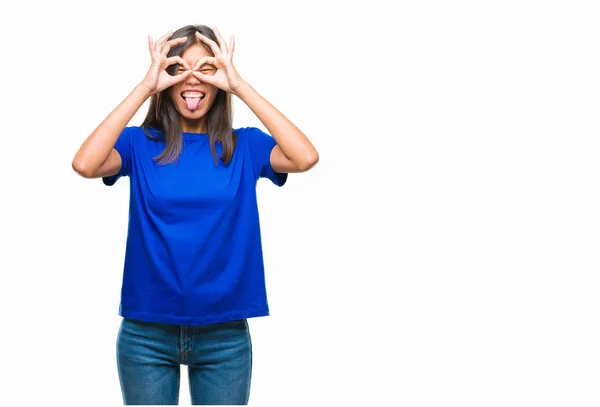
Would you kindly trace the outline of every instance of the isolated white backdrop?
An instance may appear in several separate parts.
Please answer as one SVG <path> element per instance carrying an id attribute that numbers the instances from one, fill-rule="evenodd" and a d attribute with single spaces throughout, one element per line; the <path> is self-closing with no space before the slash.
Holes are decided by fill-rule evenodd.
<path id="1" fill-rule="evenodd" d="M 142 79 L 150 62 L 145 39 L 194 22 L 217 26 L 225 36 L 236 35 L 235 64 L 244 78 L 304 131 L 320 152 L 320 163 L 307 174 L 292 174 L 283 189 L 260 180 L 259 201 L 271 316 L 249 320 L 254 350 L 251 406 L 340 405 L 455 406 L 598 406 L 600 367 L 598 309 L 600 224 L 599 161 L 599 12 L 592 1 L 543 1 L 281 2 L 195 1 L 167 2 L 14 2 L 0 6 L 0 32 L 2 36 L 2 226 L 1 277 L 3 405 L 122 405 L 115 358 L 119 298 L 127 227 L 128 178 L 108 189 L 100 180 L 85 180 L 71 170 L 72 157 L 89 133 Z M 235 125 L 263 126 L 239 100 L 235 101 Z M 183 367 L 181 405 L 190 404 Z M 140 124 L 147 108 L 143 107 L 130 124 Z"/>

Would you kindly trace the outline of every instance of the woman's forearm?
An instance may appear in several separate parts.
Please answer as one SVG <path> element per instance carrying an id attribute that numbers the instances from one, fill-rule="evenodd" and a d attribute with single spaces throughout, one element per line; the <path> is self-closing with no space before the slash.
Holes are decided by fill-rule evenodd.
<path id="1" fill-rule="evenodd" d="M 120 134 L 135 114 L 147 99 L 150 95 L 149 90 L 142 85 L 138 85 L 134 89 L 97 127 L 87 138 L 83 143 L 73 159 L 72 166 L 75 171 L 85 176 L 91 176 L 106 161 Z"/>
<path id="2" fill-rule="evenodd" d="M 288 119 L 278 110 L 257 92 L 245 81 L 232 92 L 237 96 L 247 105 L 265 126 L 269 132 L 274 138 L 285 156 L 299 168 L 308 168 L 315 164 L 318 160 L 318 154 L 316 149 L 307 137 Z"/>

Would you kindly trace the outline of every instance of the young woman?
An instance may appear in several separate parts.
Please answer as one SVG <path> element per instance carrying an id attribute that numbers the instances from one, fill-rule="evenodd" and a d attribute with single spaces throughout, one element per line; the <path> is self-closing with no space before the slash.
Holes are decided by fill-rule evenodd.
<path id="1" fill-rule="evenodd" d="M 268 315 L 268 311 L 256 194 L 256 181 L 264 176 L 280 187 L 286 182 L 288 173 L 307 172 L 318 160 L 317 150 L 300 130 L 242 79 L 232 63 L 235 44 L 233 35 L 228 46 L 217 30 L 201 25 L 188 25 L 155 41 L 148 37 L 152 64 L 144 79 L 104 120 L 83 143 L 73 160 L 73 169 L 85 178 L 102 178 L 105 185 L 112 185 L 122 176 L 130 176 L 129 223 L 119 315 L 123 317 L 117 339 L 117 363 L 124 404 L 178 404 L 180 363 L 188 366 L 192 404 L 248 404 L 252 364 L 252 350 L 247 318 Z M 251 126 L 232 130 L 231 94 L 241 99 L 256 115 L 271 135 Z M 141 126 L 126 126 L 147 98 L 151 98 L 148 113 Z"/>

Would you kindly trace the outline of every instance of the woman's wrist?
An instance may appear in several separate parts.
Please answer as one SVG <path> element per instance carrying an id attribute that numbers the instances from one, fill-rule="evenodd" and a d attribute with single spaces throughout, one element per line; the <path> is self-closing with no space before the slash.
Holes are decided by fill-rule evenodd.
<path id="1" fill-rule="evenodd" d="M 144 98 L 144 100 L 145 100 L 153 95 L 153 92 L 142 82 L 135 87 L 134 92 L 135 94 L 140 96 Z"/>
<path id="2" fill-rule="evenodd" d="M 233 88 L 231 88 L 231 93 L 241 98 L 243 97 L 243 94 L 247 93 L 247 91 L 252 88 L 251 87 L 246 81 L 242 80 L 240 83 Z"/>

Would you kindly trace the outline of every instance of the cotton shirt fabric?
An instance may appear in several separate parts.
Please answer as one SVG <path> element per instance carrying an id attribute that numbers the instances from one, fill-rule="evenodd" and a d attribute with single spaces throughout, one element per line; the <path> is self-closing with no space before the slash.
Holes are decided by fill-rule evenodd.
<path id="1" fill-rule="evenodd" d="M 114 147 L 120 154 L 122 161 L 120 173 L 103 178 L 104 185 L 111 186 L 122 176 L 130 177 L 130 195 L 128 228 L 119 313 L 122 317 L 144 321 L 186 325 L 201 325 L 269 315 L 257 201 L 256 187 L 259 177 L 269 178 L 276 186 L 284 186 L 288 174 L 275 172 L 270 163 L 270 154 L 277 141 L 259 128 L 249 127 L 234 129 L 238 139 L 231 162 L 227 166 L 219 159 L 217 167 L 212 156 L 208 133 L 182 133 L 183 148 L 178 160 L 166 165 L 159 164 L 153 160 L 165 149 L 164 135 L 153 129 L 145 129 L 153 136 L 160 136 L 156 141 L 149 138 L 141 127 L 132 126 L 124 128 Z M 218 158 L 222 155 L 222 146 L 218 141 L 215 146 Z"/>

